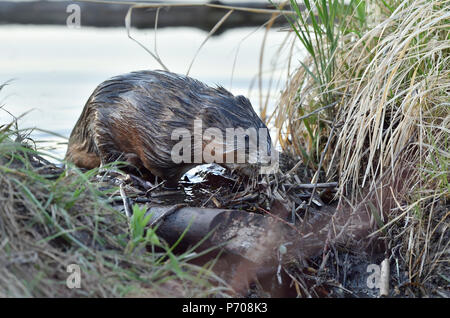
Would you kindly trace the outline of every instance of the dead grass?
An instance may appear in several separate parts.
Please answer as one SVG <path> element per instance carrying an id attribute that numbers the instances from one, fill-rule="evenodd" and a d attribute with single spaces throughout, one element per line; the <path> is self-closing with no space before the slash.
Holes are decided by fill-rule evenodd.
<path id="1" fill-rule="evenodd" d="M 355 9 L 352 14 L 340 20 L 346 27 L 341 34 L 336 50 L 329 63 L 334 65 L 334 75 L 327 81 L 316 81 L 321 69 L 315 66 L 313 55 L 308 54 L 282 94 L 275 116 L 275 123 L 282 133 L 279 138 L 284 150 L 299 156 L 313 168 L 318 169 L 322 166 L 328 177 L 338 179 L 342 206 L 349 204 L 357 210 L 364 204 L 373 223 L 378 223 L 378 230 L 369 236 L 385 240 L 387 252 L 398 268 L 405 269 L 415 290 L 410 293 L 417 295 L 431 288 L 429 282 L 448 288 L 449 258 L 449 213 L 448 142 L 450 113 L 450 1 L 413 0 L 399 2 L 355 1 L 354 6 L 363 4 L 366 15 Z M 328 43 L 323 34 L 318 43 Z M 372 207 L 366 205 L 370 200 Z"/>

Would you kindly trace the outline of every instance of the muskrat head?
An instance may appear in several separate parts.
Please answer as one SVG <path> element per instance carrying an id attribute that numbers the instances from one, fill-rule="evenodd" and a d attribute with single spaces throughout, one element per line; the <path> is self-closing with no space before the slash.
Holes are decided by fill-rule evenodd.
<path id="1" fill-rule="evenodd" d="M 259 174 L 264 173 L 269 170 L 264 170 L 264 169 L 273 165 L 275 161 L 273 155 L 274 153 L 272 149 L 272 142 L 267 128 L 259 128 L 256 137 L 252 133 L 252 129 L 248 129 L 242 134 L 238 133 L 235 135 L 233 151 L 232 155 L 233 161 L 224 161 L 223 166 L 242 175 L 250 177 L 254 177 Z"/>
<path id="2" fill-rule="evenodd" d="M 235 97 L 227 92 L 225 98 L 215 100 L 216 103 L 211 107 L 206 108 L 202 115 L 203 133 L 203 139 L 204 143 L 202 148 L 205 162 L 215 162 L 242 175 L 254 176 L 261 172 L 261 167 L 266 167 L 273 164 L 273 150 L 271 138 L 268 129 L 255 112 L 249 100 L 243 96 L 237 96 Z M 215 160 L 210 160 L 212 156 Z"/>

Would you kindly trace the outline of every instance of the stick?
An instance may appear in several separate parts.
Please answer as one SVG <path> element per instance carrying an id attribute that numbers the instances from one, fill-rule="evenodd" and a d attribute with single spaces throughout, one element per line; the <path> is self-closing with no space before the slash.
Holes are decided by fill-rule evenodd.
<path id="1" fill-rule="evenodd" d="M 320 183 L 296 184 L 285 183 L 284 186 L 300 189 L 305 189 L 324 188 L 332 188 L 337 187 L 338 183 L 336 182 L 330 182 L 326 183 Z"/>
<path id="2" fill-rule="evenodd" d="M 153 227 L 155 225 L 160 221 L 166 217 L 170 215 L 179 210 L 179 209 L 187 206 L 187 204 L 183 203 L 179 204 L 176 204 L 171 207 L 165 211 L 163 213 L 153 220 L 151 222 L 149 225 L 149 227 Z"/>
<path id="3" fill-rule="evenodd" d="M 390 267 L 389 260 L 390 259 L 386 258 L 382 261 L 381 265 L 380 280 L 380 297 L 388 297 L 389 295 L 389 289 L 390 271 Z"/>
<path id="4" fill-rule="evenodd" d="M 131 218 L 132 212 L 131 214 L 131 210 L 129 206 L 128 199 L 124 190 L 123 183 L 121 183 L 120 186 L 119 191 L 120 189 L 120 194 L 122 198 L 125 211 L 127 217 L 130 218 Z"/>

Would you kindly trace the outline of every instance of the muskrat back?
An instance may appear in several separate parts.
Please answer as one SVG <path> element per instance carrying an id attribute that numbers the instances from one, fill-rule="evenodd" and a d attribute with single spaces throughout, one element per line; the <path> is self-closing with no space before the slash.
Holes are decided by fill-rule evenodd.
<path id="1" fill-rule="evenodd" d="M 226 128 L 267 128 L 254 111 L 249 100 L 242 96 L 234 96 L 222 87 L 213 88 L 189 77 L 164 71 L 138 71 L 114 77 L 100 84 L 89 98 L 70 136 L 66 159 L 79 167 L 91 169 L 116 160 L 127 161 L 143 172 L 149 172 L 164 179 L 178 181 L 182 174 L 198 163 L 174 163 L 171 157 L 171 151 L 178 141 L 171 138 L 173 131 L 178 128 L 183 128 L 193 132 L 195 119 L 201 119 L 204 127 L 216 127 L 225 132 Z M 271 144 L 270 135 L 266 141 L 270 150 Z"/>

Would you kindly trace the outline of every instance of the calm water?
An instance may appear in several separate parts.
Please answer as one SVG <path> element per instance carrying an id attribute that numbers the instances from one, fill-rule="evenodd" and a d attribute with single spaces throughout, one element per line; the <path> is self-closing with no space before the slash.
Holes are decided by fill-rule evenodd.
<path id="1" fill-rule="evenodd" d="M 10 25 L 0 27 L 1 48 L 0 53 L 0 84 L 12 79 L 11 83 L 0 92 L 0 105 L 16 116 L 28 112 L 20 121 L 20 127 L 25 128 L 35 127 L 53 132 L 68 137 L 89 96 L 99 83 L 112 76 L 136 70 L 161 68 L 157 62 L 144 50 L 128 38 L 124 28 L 99 29 L 86 27 L 79 29 L 71 29 L 61 26 L 26 26 Z M 235 94 L 243 94 L 250 98 L 254 107 L 258 111 L 260 104 L 260 93 L 257 80 L 260 50 L 264 33 L 262 30 L 255 32 L 255 28 L 244 28 L 229 31 L 208 41 L 197 57 L 189 75 L 211 85 L 220 84 Z M 186 73 L 193 56 L 206 36 L 206 32 L 191 28 L 163 28 L 157 32 L 157 46 L 158 52 L 166 66 L 173 72 Z M 275 83 L 271 85 L 270 104 L 274 106 L 277 96 L 277 92 L 285 86 L 287 46 L 281 52 L 277 52 L 287 33 L 274 31 L 269 32 L 264 57 L 262 98 L 269 93 L 269 82 L 272 77 Z M 62 158 L 66 150 L 65 140 L 43 132 L 33 131 L 33 137 L 42 140 L 52 140 L 47 145 L 54 147 L 53 153 Z M 133 30 L 133 36 L 152 49 L 154 44 L 154 31 Z M 0 110 L 0 124 L 11 121 L 11 115 Z M 232 72 L 237 50 L 236 66 Z M 279 61 L 275 65 L 270 61 Z"/>

